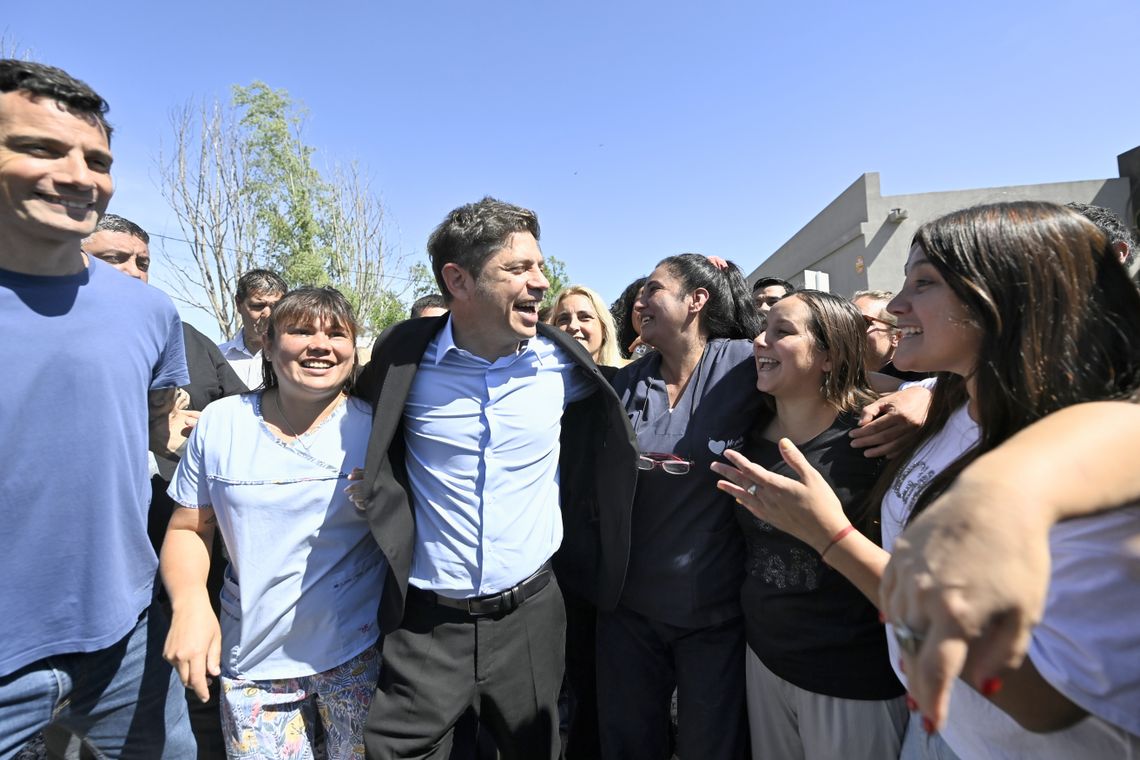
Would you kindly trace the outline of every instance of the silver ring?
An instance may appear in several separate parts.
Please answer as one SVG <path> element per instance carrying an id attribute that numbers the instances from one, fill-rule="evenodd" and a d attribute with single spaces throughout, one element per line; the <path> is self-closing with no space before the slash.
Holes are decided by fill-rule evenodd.
<path id="1" fill-rule="evenodd" d="M 755 497 L 757 492 L 758 487 L 758 483 L 754 483 L 747 489 L 747 493 L 751 496 Z"/>
<path id="2" fill-rule="evenodd" d="M 896 641 L 903 652 L 916 657 L 925 638 L 925 634 L 917 632 L 904 623 L 895 623 L 893 626 Z"/>

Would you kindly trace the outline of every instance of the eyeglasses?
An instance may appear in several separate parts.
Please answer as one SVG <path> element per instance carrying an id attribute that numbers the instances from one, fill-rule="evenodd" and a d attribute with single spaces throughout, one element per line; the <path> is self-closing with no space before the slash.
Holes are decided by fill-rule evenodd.
<path id="1" fill-rule="evenodd" d="M 882 319 L 866 315 L 862 315 L 865 323 L 868 330 L 877 326 L 875 325 L 880 325 L 889 331 L 893 331 L 897 329 L 896 326 Z"/>
<path id="2" fill-rule="evenodd" d="M 639 456 L 637 466 L 639 470 L 650 471 L 656 468 L 662 469 L 666 474 L 675 475 L 681 475 L 688 474 L 694 462 L 672 454 L 645 452 Z"/>

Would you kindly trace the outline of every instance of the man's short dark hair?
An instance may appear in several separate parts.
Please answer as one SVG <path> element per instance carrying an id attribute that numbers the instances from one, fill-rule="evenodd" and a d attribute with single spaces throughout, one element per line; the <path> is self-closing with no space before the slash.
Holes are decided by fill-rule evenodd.
<path id="1" fill-rule="evenodd" d="M 426 309 L 433 308 L 447 309 L 446 303 L 442 295 L 436 293 L 432 293 L 418 298 L 412 305 L 410 311 L 410 318 L 419 318 Z"/>
<path id="2" fill-rule="evenodd" d="M 105 213 L 100 219 L 91 235 L 103 231 L 116 232 L 128 234 L 139 239 L 144 243 L 149 245 L 149 234 L 138 225 L 131 221 L 115 214 Z"/>
<path id="3" fill-rule="evenodd" d="M 773 277 L 762 277 L 755 282 L 752 287 L 752 293 L 755 293 L 765 288 L 772 286 L 780 286 L 784 288 L 786 296 L 795 292 L 795 287 L 790 283 L 782 279 Z"/>
<path id="4" fill-rule="evenodd" d="M 1077 202 L 1069 202 L 1066 206 L 1083 215 L 1104 231 L 1112 244 L 1121 243 L 1127 246 L 1128 252 L 1127 257 L 1124 262 L 1125 266 L 1130 266 L 1135 258 L 1136 248 L 1136 241 L 1129 226 L 1112 210 L 1099 206 Z"/>
<path id="5" fill-rule="evenodd" d="M 288 287 L 284 279 L 276 273 L 265 269 L 253 269 L 239 277 L 235 294 L 235 300 L 242 301 L 253 294 L 260 293 L 268 295 L 283 295 L 288 291 Z"/>
<path id="6" fill-rule="evenodd" d="M 90 116 L 101 125 L 109 141 L 113 130 L 105 116 L 109 109 L 108 103 L 89 86 L 61 69 L 43 64 L 13 59 L 0 59 L 0 93 L 19 91 L 38 97 L 45 97 L 64 105 L 69 110 L 78 114 Z"/>
<path id="7" fill-rule="evenodd" d="M 486 196 L 478 202 L 465 205 L 451 211 L 445 219 L 431 234 L 427 245 L 434 275 L 446 302 L 450 302 L 452 296 L 443 279 L 442 271 L 445 264 L 453 263 L 468 271 L 474 279 L 478 278 L 485 263 L 495 252 L 505 246 L 510 236 L 516 232 L 530 232 L 537 241 L 540 236 L 539 222 L 533 211 Z"/>

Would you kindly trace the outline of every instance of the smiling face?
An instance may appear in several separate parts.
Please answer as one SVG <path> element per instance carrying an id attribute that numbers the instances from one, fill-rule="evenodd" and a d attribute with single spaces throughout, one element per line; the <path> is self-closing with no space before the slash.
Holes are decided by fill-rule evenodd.
<path id="1" fill-rule="evenodd" d="M 701 288 L 686 294 L 684 282 L 666 265 L 659 265 L 648 278 L 634 306 L 633 314 L 641 323 L 641 336 L 644 342 L 659 348 L 695 324 L 699 318 L 699 313 L 707 297 L 707 292 Z"/>
<path id="2" fill-rule="evenodd" d="M 467 270 L 454 263 L 444 264 L 443 275 L 452 295 L 451 312 L 457 343 L 471 352 L 490 360 L 513 353 L 520 342 L 535 337 L 539 307 L 549 283 L 540 268 L 543 258 L 536 239 L 530 232 L 513 232 L 505 245 L 488 258 L 476 278 Z"/>
<path id="3" fill-rule="evenodd" d="M 106 133 L 94 118 L 73 114 L 50 98 L 34 97 L 20 90 L 0 94 L 0 236 L 7 241 L 7 251 L 80 240 L 91 233 L 107 206 L 113 191 L 110 169 L 112 158 Z"/>
<path id="4" fill-rule="evenodd" d="M 590 299 L 580 293 L 573 293 L 560 299 L 552 319 L 552 324 L 578 340 L 596 361 L 603 344 L 604 332 L 598 316 Z"/>
<path id="5" fill-rule="evenodd" d="M 966 377 L 971 375 L 978 360 L 981 344 L 981 331 L 964 303 L 951 288 L 920 246 L 916 245 L 911 248 L 906 267 L 906 278 L 903 288 L 888 305 L 889 312 L 896 316 L 899 340 L 893 359 L 895 366 L 903 370 L 926 372 L 947 371 Z"/>
<path id="6" fill-rule="evenodd" d="M 799 297 L 793 294 L 778 301 L 768 312 L 766 329 L 752 342 L 758 373 L 757 388 L 778 399 L 802 395 L 820 395 L 823 376 L 830 368 L 830 361 L 824 351 L 818 347 L 811 331 L 811 310 Z"/>
<path id="7" fill-rule="evenodd" d="M 82 247 L 85 252 L 107 263 L 133 278 L 148 282 L 149 276 L 150 258 L 148 244 L 139 238 L 126 232 L 102 229 L 84 240 Z"/>
<path id="8" fill-rule="evenodd" d="M 315 400 L 331 398 L 342 391 L 354 371 L 355 340 L 350 330 L 327 319 L 323 325 L 314 322 L 303 322 L 280 328 L 270 344 L 266 345 L 265 356 L 272 363 L 281 392 L 287 395 L 302 396 Z"/>

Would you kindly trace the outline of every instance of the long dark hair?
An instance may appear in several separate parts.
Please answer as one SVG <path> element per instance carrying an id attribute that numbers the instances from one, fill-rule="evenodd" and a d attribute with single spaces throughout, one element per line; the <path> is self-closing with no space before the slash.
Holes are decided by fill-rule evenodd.
<path id="1" fill-rule="evenodd" d="M 709 300 L 700 313 L 701 322 L 709 340 L 723 338 L 752 340 L 763 330 L 763 324 L 753 301 L 742 272 L 735 264 L 729 262 L 727 268 L 723 270 L 713 265 L 706 256 L 694 253 L 685 253 L 664 258 L 657 266 L 664 266 L 683 283 L 686 294 L 703 287 L 709 294 Z"/>
<path id="2" fill-rule="evenodd" d="M 631 358 L 631 354 L 628 348 L 640 334 L 635 330 L 632 320 L 632 309 L 643 286 L 648 277 L 639 277 L 629 284 L 618 298 L 610 307 L 610 312 L 615 324 L 617 339 L 617 346 L 622 358 L 627 359 Z"/>
<path id="3" fill-rule="evenodd" d="M 958 211 L 922 225 L 913 240 L 960 300 L 980 329 L 981 343 L 973 375 L 980 432 L 979 443 L 931 480 L 918 498 L 911 519 L 940 495 L 966 466 L 1025 427 L 1059 409 L 1087 401 L 1128 398 L 1140 388 L 1140 292 L 1130 280 L 1105 233 L 1078 213 L 1051 203 L 1029 201 L 988 205 Z M 901 468 L 968 398 L 965 377 L 941 372 L 926 422 L 903 452 L 888 467 L 878 489 L 881 498 Z"/>

